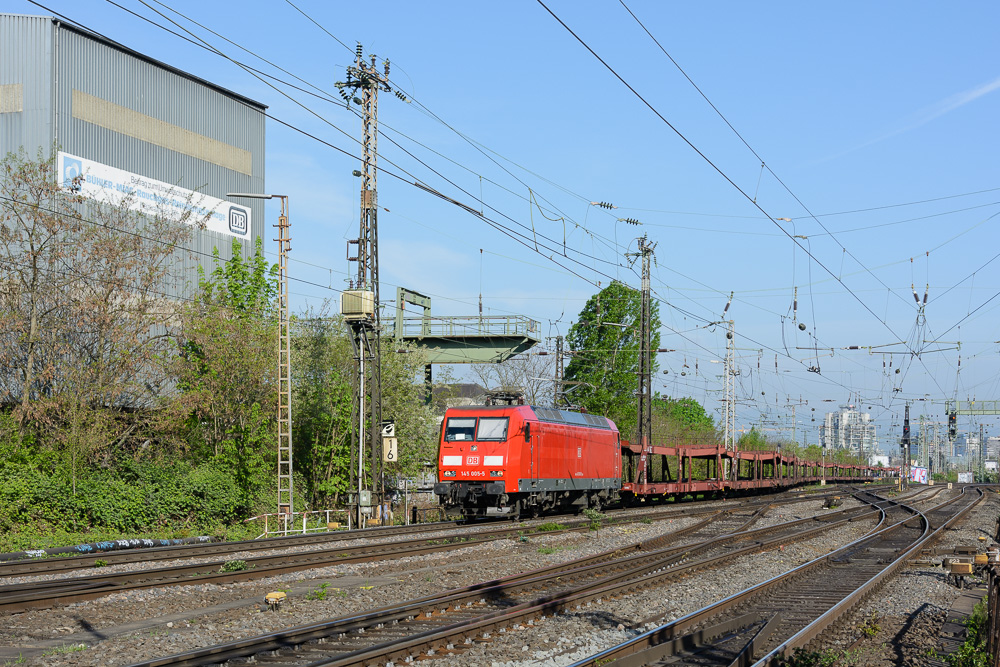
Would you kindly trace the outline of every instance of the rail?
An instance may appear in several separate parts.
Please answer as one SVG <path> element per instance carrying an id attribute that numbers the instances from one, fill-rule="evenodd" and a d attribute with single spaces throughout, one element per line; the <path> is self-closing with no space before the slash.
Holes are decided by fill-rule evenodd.
<path id="1" fill-rule="evenodd" d="M 978 497 L 939 526 L 932 530 L 929 519 L 921 512 L 925 525 L 924 534 L 886 568 L 854 592 L 761 659 L 754 663 L 754 667 L 763 667 L 778 664 L 796 648 L 803 648 L 847 612 L 858 605 L 901 569 L 922 547 L 931 542 L 943 532 L 959 521 L 977 504 L 985 498 L 981 490 L 977 489 Z M 935 509 L 961 501 L 967 489 L 963 489 L 962 495 L 944 503 Z"/>

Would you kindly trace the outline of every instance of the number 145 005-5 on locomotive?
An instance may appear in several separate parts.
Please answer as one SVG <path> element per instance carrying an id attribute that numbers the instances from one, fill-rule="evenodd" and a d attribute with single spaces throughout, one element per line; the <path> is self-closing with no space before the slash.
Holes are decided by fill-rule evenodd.
<path id="1" fill-rule="evenodd" d="M 551 510 L 597 508 L 617 497 L 621 484 L 621 448 L 618 430 L 612 421 L 596 415 L 523 405 L 507 406 L 469 406 L 448 409 L 443 422 L 439 452 L 439 481 L 433 489 L 447 507 L 460 510 L 466 517 L 536 515 Z"/>

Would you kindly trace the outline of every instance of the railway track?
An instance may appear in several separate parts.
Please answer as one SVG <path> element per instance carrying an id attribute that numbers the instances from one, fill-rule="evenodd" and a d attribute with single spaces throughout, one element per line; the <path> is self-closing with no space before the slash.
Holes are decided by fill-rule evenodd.
<path id="1" fill-rule="evenodd" d="M 329 545 L 356 540 L 372 540 L 453 530 L 469 530 L 470 524 L 463 520 L 450 521 L 338 531 L 229 542 L 215 542 L 79 554 L 56 557 L 25 558 L 0 562 L 0 580 L 35 574 L 49 575 L 72 571 L 94 569 L 99 561 L 101 567 L 139 563 L 151 563 L 192 558 L 203 558 L 318 545 Z M 648 517 L 656 519 L 674 516 L 708 515 L 719 510 L 709 502 L 668 508 L 652 506 L 646 509 Z M 757 498 L 742 501 L 739 506 L 759 506 L 778 503 L 787 504 L 823 498 L 843 492 L 835 488 L 825 493 L 769 499 Z M 529 527 L 543 523 L 558 521 L 569 524 L 582 523 L 577 519 L 566 516 L 553 515 L 536 520 L 527 520 L 518 525 Z M 609 523 L 626 521 L 641 509 L 610 509 L 606 513 Z M 476 523 L 479 528 L 508 524 L 507 519 Z"/>
<path id="2" fill-rule="evenodd" d="M 674 533 L 628 547 L 527 573 L 516 575 L 325 622 L 285 629 L 278 632 L 140 663 L 135 665 L 198 665 L 247 659 L 258 665 L 266 663 L 332 665 L 393 664 L 436 651 L 455 651 L 518 624 L 528 625 L 545 616 L 604 597 L 622 595 L 639 588 L 655 586 L 733 557 L 821 533 L 875 512 L 867 508 L 853 509 L 756 530 L 747 529 L 763 515 L 765 508 L 747 508 L 720 513 L 686 528 L 687 545 L 663 547 L 664 542 L 676 542 L 681 533 Z"/>
<path id="3" fill-rule="evenodd" d="M 543 533 L 581 532 L 589 530 L 589 520 L 568 520 L 560 530 L 551 530 L 553 522 L 534 521 L 529 524 L 492 523 L 479 526 L 477 532 L 470 532 L 467 526 L 428 524 L 402 531 L 354 531 L 350 538 L 358 539 L 432 533 L 433 536 L 349 546 L 337 544 L 348 538 L 342 533 L 329 534 L 329 540 L 280 538 L 262 545 L 255 542 L 226 545 L 208 544 L 207 553 L 191 549 L 191 545 L 152 549 L 153 554 L 107 553 L 108 563 L 152 562 L 172 558 L 244 554 L 250 551 L 294 546 L 325 545 L 308 551 L 274 553 L 240 560 L 236 570 L 229 560 L 210 559 L 192 563 L 120 572 L 110 572 L 21 583 L 0 585 L 0 612 L 14 612 L 55 606 L 97 598 L 123 591 L 168 586 L 211 583 L 222 584 L 266 577 L 313 568 L 414 556 L 463 548 L 492 541 Z M 46 573 L 70 571 L 92 566 L 89 559 L 73 558 L 7 563 L 6 575 L 39 574 L 39 565 L 53 565 Z M 623 512 L 609 519 L 610 525 L 703 514 L 709 516 L 719 514 L 719 510 L 709 507 L 698 508 L 666 509 L 641 513 Z M 727 517 L 736 512 L 735 508 L 721 513 Z M 448 527 L 459 531 L 442 534 Z"/>
<path id="4" fill-rule="evenodd" d="M 0 613 L 48 608 L 102 597 L 127 590 L 206 583 L 221 584 L 262 578 L 307 569 L 420 555 L 462 548 L 496 540 L 531 535 L 542 529 L 548 534 L 589 530 L 589 521 L 577 519 L 565 521 L 563 530 L 549 530 L 554 522 L 548 518 L 520 524 L 490 522 L 471 526 L 456 521 L 401 527 L 390 527 L 240 542 L 186 545 L 101 554 L 101 573 L 0 585 Z M 5 578 L 93 569 L 95 557 L 69 557 L 0 563 L 0 574 Z M 710 516 L 721 513 L 714 505 L 671 507 L 638 512 L 634 509 L 617 511 L 607 518 L 609 525 L 703 515 Z M 741 511 L 756 509 L 755 517 L 774 504 L 789 504 L 831 496 L 836 490 L 823 494 L 798 495 L 794 497 L 745 500 L 721 512 L 723 518 L 738 525 Z M 104 566 L 153 562 L 201 557 L 197 562 L 117 572 L 104 571 Z M 349 540 L 380 539 L 429 533 L 437 535 L 396 541 L 346 546 L 339 544 Z M 229 559 L 216 559 L 212 556 L 240 556 L 239 569 L 231 568 Z M 307 551 L 273 553 L 278 549 L 317 547 Z M 255 551 L 270 551 L 268 555 L 246 557 Z M 458 531 L 441 535 L 447 530 Z"/>
<path id="5" fill-rule="evenodd" d="M 600 664 L 627 667 L 674 665 L 752 665 L 759 667 L 776 665 L 795 649 L 805 647 L 821 633 L 846 615 L 893 575 L 911 555 L 928 546 L 944 528 L 955 523 L 984 497 L 979 489 L 964 493 L 922 512 L 893 501 L 881 503 L 885 516 L 877 531 L 830 554 L 807 563 L 787 573 L 641 635 L 634 639 L 575 663 L 571 667 L 593 667 Z"/>

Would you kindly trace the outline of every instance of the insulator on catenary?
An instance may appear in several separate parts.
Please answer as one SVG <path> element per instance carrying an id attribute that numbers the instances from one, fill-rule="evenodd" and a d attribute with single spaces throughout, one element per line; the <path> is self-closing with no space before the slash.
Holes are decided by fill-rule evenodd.
<path id="1" fill-rule="evenodd" d="M 915 286 L 911 284 L 911 288 L 915 301 L 919 306 L 920 303 L 920 299 L 918 294 L 915 289 Z"/>

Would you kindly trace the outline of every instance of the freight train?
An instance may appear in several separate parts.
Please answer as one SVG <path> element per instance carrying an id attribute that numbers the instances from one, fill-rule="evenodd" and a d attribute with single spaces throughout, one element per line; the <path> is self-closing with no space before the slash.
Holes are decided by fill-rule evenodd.
<path id="1" fill-rule="evenodd" d="M 772 451 L 731 451 L 720 445 L 684 446 L 655 446 L 645 442 L 637 444 L 623 440 L 615 424 L 605 417 L 572 411 L 521 405 L 483 405 L 449 408 L 443 419 L 439 445 L 438 480 L 433 490 L 446 510 L 469 518 L 537 516 L 545 512 L 596 509 L 610 503 L 634 504 L 660 501 L 687 494 L 730 495 L 766 492 L 814 482 L 864 482 L 877 478 L 878 468 L 807 461 Z"/>

